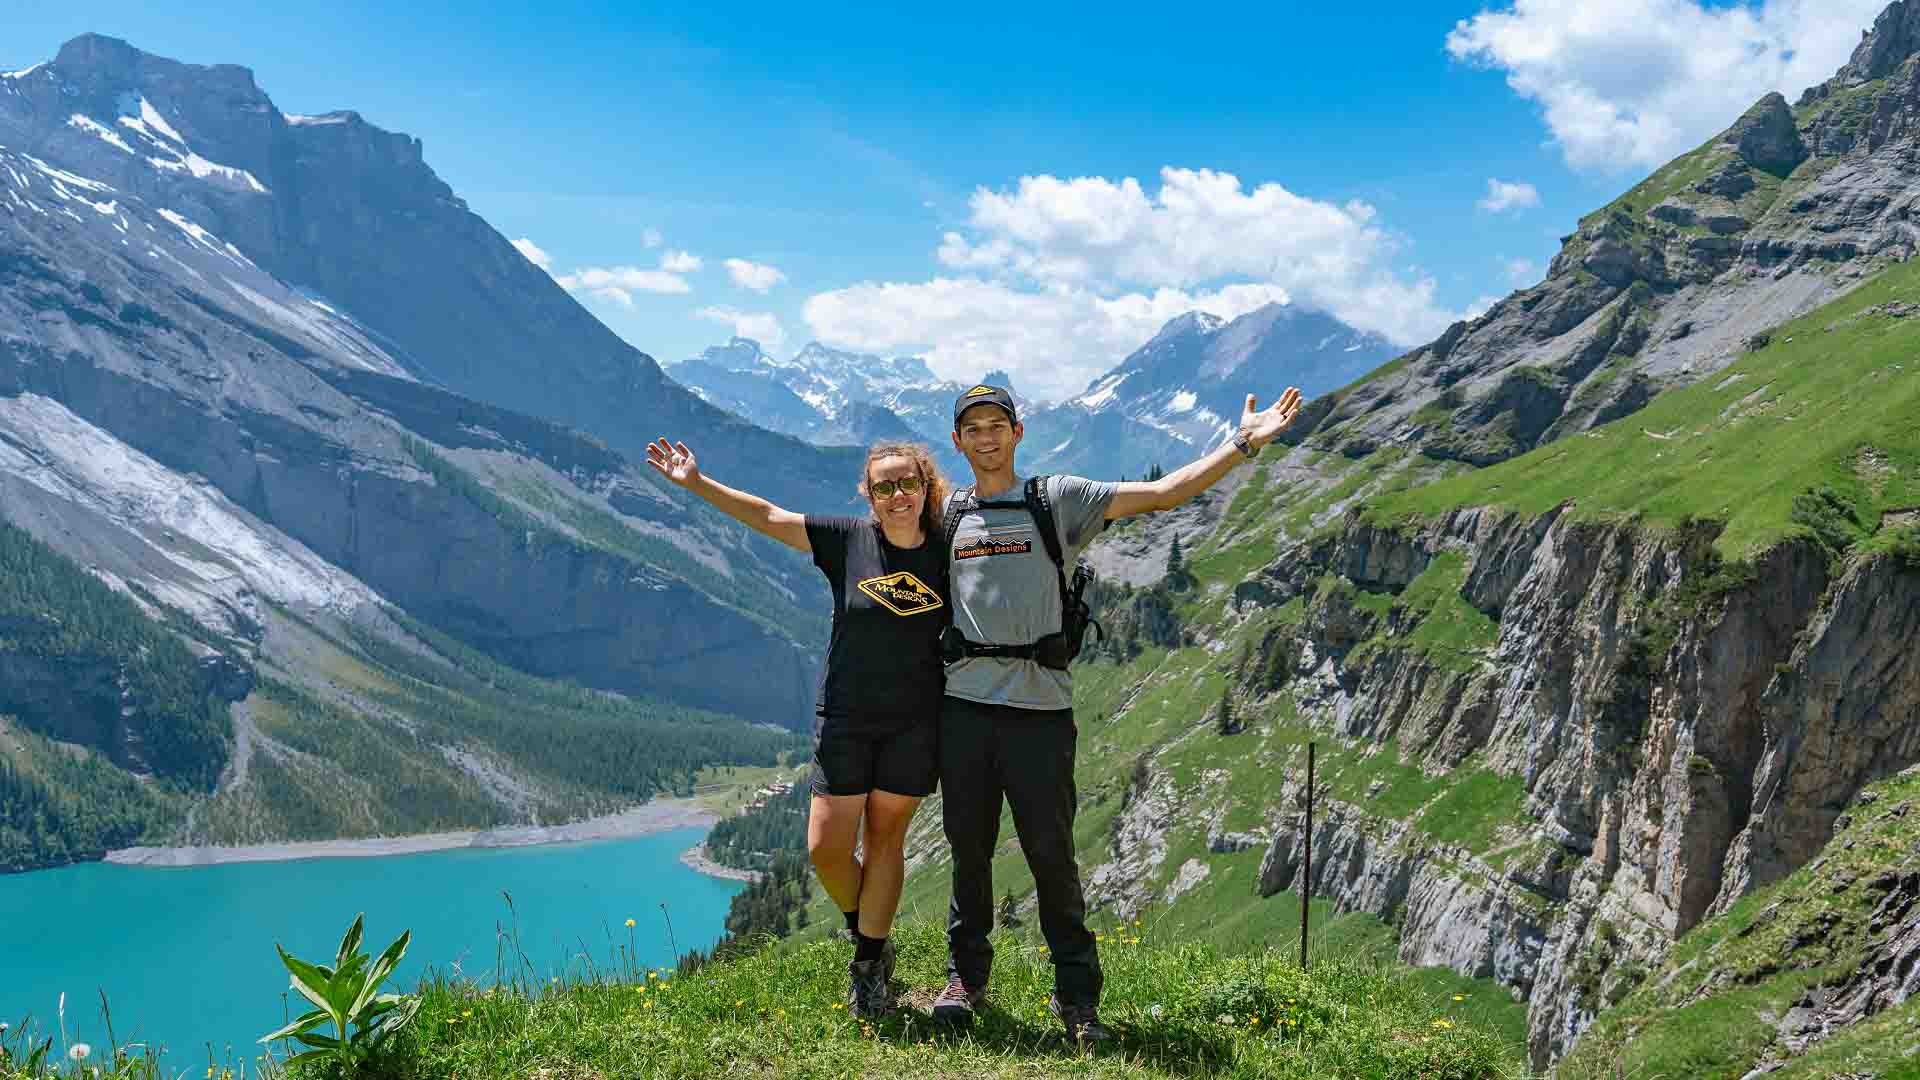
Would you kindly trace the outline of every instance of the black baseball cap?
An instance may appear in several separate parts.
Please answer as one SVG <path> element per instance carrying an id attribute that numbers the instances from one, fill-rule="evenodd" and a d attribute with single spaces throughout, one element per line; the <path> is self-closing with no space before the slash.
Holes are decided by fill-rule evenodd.
<path id="1" fill-rule="evenodd" d="M 957 429 L 962 414 L 968 409 L 976 405 L 989 404 L 1003 408 L 1011 422 L 1017 422 L 1016 408 L 1010 391 L 1001 387 L 984 384 L 978 384 L 964 392 L 956 398 L 954 406 L 954 424 Z"/>

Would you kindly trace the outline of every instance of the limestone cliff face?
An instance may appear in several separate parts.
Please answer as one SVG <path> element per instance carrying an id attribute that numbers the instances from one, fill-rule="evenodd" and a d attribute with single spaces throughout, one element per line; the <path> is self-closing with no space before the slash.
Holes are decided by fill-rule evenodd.
<path id="1" fill-rule="evenodd" d="M 1461 598 L 1499 621 L 1498 643 L 1468 671 L 1405 648 L 1354 650 L 1380 628 L 1336 592 L 1312 601 L 1306 618 L 1260 644 L 1290 661 L 1285 685 L 1248 688 L 1291 695 L 1306 718 L 1344 741 L 1396 743 L 1406 758 L 1438 773 L 1476 755 L 1486 768 L 1523 779 L 1534 854 L 1498 865 L 1427 839 L 1363 804 L 1334 803 L 1317 823 L 1306 887 L 1346 908 L 1400 918 L 1402 958 L 1496 978 L 1530 999 L 1530 1048 L 1539 1066 L 1560 1057 L 1601 1006 L 1616 999 L 1688 929 L 1811 859 L 1832 835 L 1835 821 L 1859 788 L 1920 760 L 1920 660 L 1910 645 L 1920 624 L 1920 572 L 1889 556 L 1855 562 L 1831 578 L 1825 554 L 1809 542 L 1780 545 L 1743 575 L 1716 565 L 1709 530 L 1657 531 L 1576 521 L 1558 512 L 1537 518 L 1466 510 L 1420 529 L 1390 530 L 1356 521 L 1302 560 L 1284 560 L 1239 588 L 1239 603 L 1250 614 L 1306 593 L 1316 575 L 1335 571 L 1368 589 L 1399 591 L 1445 551 L 1468 560 Z M 1298 887 L 1300 838 L 1291 789 L 1272 797 L 1273 832 L 1260 878 L 1263 893 Z"/>

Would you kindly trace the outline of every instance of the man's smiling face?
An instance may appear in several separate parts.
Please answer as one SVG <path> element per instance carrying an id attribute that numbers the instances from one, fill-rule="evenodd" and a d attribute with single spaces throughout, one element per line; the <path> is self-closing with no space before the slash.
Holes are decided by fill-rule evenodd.
<path id="1" fill-rule="evenodd" d="M 954 433 L 954 445 L 976 470 L 982 472 L 999 472 L 1011 469 L 1014 449 L 1024 434 L 1023 425 L 1011 421 L 1006 411 L 994 404 L 983 404 L 967 409 L 961 416 Z"/>

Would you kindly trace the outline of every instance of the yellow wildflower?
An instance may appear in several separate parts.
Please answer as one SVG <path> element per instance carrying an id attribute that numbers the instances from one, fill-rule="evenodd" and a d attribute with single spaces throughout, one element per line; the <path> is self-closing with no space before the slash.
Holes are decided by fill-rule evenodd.
<path id="1" fill-rule="evenodd" d="M 1449 1029 L 1453 1026 L 1452 1022 L 1443 1019 L 1434 1021 L 1432 1026 L 1439 1029 Z"/>
<path id="2" fill-rule="evenodd" d="M 634 928 L 636 925 L 636 921 L 632 918 L 625 919 L 625 926 L 628 928 Z"/>
<path id="3" fill-rule="evenodd" d="M 470 1019 L 473 1015 L 473 1011 L 470 1009 L 463 1011 L 462 1016 Z"/>
<path id="4" fill-rule="evenodd" d="M 653 1001 L 648 1001 L 643 1004 L 643 1009 L 647 1010 L 651 1010 L 654 1006 Z"/>
<path id="5" fill-rule="evenodd" d="M 1467 995 L 1463 994 L 1454 994 L 1452 1000 L 1459 1002 L 1467 1000 Z"/>

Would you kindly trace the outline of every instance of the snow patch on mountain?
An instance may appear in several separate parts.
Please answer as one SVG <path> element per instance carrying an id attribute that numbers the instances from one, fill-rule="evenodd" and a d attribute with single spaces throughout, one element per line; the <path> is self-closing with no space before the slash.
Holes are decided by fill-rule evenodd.
<path id="1" fill-rule="evenodd" d="M 109 144 L 131 155 L 137 152 L 116 132 L 82 113 L 74 113 L 67 121 L 68 126 L 74 127 L 97 136 Z"/>
<path id="2" fill-rule="evenodd" d="M 185 610 L 203 623 L 227 631 L 230 612 L 238 610 L 258 618 L 258 598 L 349 616 L 381 599 L 370 588 L 324 561 L 305 546 L 252 517 L 203 480 L 190 479 L 163 466 L 49 398 L 30 393 L 0 400 L 0 473 L 19 477 L 46 493 L 99 514 L 142 541 L 177 572 L 172 580 L 157 580 L 148 587 L 164 601 Z"/>
<path id="3" fill-rule="evenodd" d="M 1176 393 L 1166 406 L 1165 411 L 1173 413 L 1184 413 L 1193 410 L 1197 403 L 1197 395 L 1189 390 L 1183 390 Z"/>
<path id="4" fill-rule="evenodd" d="M 194 151 L 158 110 L 144 96 L 128 91 L 119 95 L 116 103 L 118 124 L 142 137 L 158 154 L 146 154 L 146 160 L 156 168 L 171 172 L 188 174 L 198 179 L 215 181 L 257 193 L 267 193 L 269 189 L 247 170 L 211 161 Z M 120 144 L 132 154 L 131 146 Z"/>

